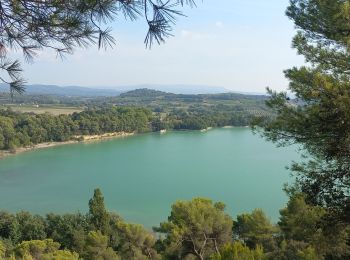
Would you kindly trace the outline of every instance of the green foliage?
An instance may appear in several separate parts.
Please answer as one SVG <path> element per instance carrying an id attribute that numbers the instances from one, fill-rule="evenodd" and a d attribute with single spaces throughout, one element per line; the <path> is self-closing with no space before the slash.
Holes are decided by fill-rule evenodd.
<path id="1" fill-rule="evenodd" d="M 298 31 L 293 41 L 293 45 L 311 66 L 289 69 L 284 73 L 290 82 L 289 89 L 296 97 L 295 101 L 287 98 L 285 93 L 277 93 L 270 91 L 272 96 L 268 104 L 276 113 L 276 119 L 263 124 L 265 137 L 282 145 L 293 143 L 298 143 L 305 149 L 310 161 L 292 165 L 292 170 L 297 173 L 297 181 L 308 202 L 330 209 L 329 213 L 335 221 L 349 223 L 350 217 L 350 195 L 349 191 L 350 145 L 350 77 L 349 73 L 350 67 L 350 33 L 348 20 L 350 16 L 350 5 L 348 1 L 338 0 L 291 0 L 287 12 L 290 19 L 294 21 Z"/>
<path id="2" fill-rule="evenodd" d="M 0 149 L 11 149 L 16 147 L 17 142 L 16 137 L 16 133 L 14 127 L 13 122 L 11 119 L 1 116 L 0 117 Z"/>
<path id="3" fill-rule="evenodd" d="M 266 259 L 262 247 L 258 246 L 254 249 L 251 249 L 240 242 L 236 241 L 236 242 L 229 244 L 224 245 L 220 250 L 220 253 L 215 254 L 209 259 L 216 260 L 262 260 Z"/>
<path id="4" fill-rule="evenodd" d="M 306 204 L 305 199 L 305 195 L 301 194 L 295 194 L 290 199 L 285 209 L 280 210 L 281 217 L 279 223 L 280 228 L 285 239 L 290 240 L 305 242 L 312 246 L 320 256 L 337 257 L 341 257 L 350 254 L 350 249 L 348 243 L 349 237 L 349 227 L 334 222 L 331 227 L 325 218 L 326 214 L 326 210 L 319 206 L 314 206 Z"/>
<path id="5" fill-rule="evenodd" d="M 45 218 L 25 212 L 20 212 L 14 215 L 6 212 L 0 212 L 0 260 L 2 254 L 6 260 L 12 259 L 13 253 L 17 258 L 24 259 L 45 259 L 69 260 L 78 259 L 78 255 L 84 259 L 91 260 L 99 259 L 103 260 L 124 259 L 159 259 L 160 257 L 154 248 L 155 240 L 154 234 L 144 229 L 141 225 L 129 224 L 125 223 L 117 214 L 108 212 L 105 208 L 103 196 L 100 190 L 96 189 L 93 196 L 89 202 L 89 213 L 84 215 L 80 213 L 63 215 L 47 214 Z"/>
<path id="6" fill-rule="evenodd" d="M 297 255 L 300 260 L 319 260 L 320 258 L 321 257 L 317 254 L 315 249 L 310 246 L 305 249 L 301 251 L 299 251 Z"/>
<path id="7" fill-rule="evenodd" d="M 172 205 L 172 210 L 167 222 L 160 223 L 160 227 L 157 231 L 165 233 L 167 236 L 164 242 L 167 248 L 165 253 L 170 256 L 174 257 L 176 256 L 181 258 L 191 254 L 201 259 L 208 257 L 214 252 L 219 252 L 219 247 L 231 241 L 232 233 L 232 221 L 229 215 L 225 214 L 223 203 L 213 203 L 211 200 L 202 198 L 196 198 L 190 201 L 179 201 Z"/>
<path id="8" fill-rule="evenodd" d="M 1 259 L 5 258 L 6 248 L 5 244 L 1 241 L 0 242 L 0 259 Z"/>
<path id="9" fill-rule="evenodd" d="M 105 208 L 104 202 L 104 198 L 100 189 L 95 189 L 94 192 L 93 198 L 90 199 L 89 204 L 89 211 L 90 223 L 94 226 L 95 230 L 100 230 L 105 235 L 108 231 L 109 219 L 109 215 Z"/>
<path id="10" fill-rule="evenodd" d="M 23 257 L 26 255 L 31 255 L 36 258 L 39 258 L 41 254 L 58 250 L 60 246 L 59 243 L 55 242 L 54 241 L 50 239 L 45 239 L 47 240 L 38 240 L 24 241 L 17 246 L 16 245 L 15 251 L 17 256 Z"/>
<path id="11" fill-rule="evenodd" d="M 16 258 L 26 259 L 27 260 L 33 259 L 48 260 L 50 259 L 55 260 L 79 260 L 78 254 L 71 252 L 67 250 L 59 250 L 60 244 L 55 242 L 51 239 L 47 239 L 45 240 L 37 240 L 25 241 L 16 246 L 14 250 L 14 255 L 15 253 Z"/>
<path id="12" fill-rule="evenodd" d="M 56 251 L 44 254 L 40 257 L 40 260 L 78 260 L 79 258 L 78 254 L 77 253 L 66 250 L 58 250 Z"/>
<path id="13" fill-rule="evenodd" d="M 318 43 L 323 43 L 327 46 L 331 47 L 332 44 L 338 44 L 344 47 L 350 46 L 350 27 L 347 22 L 349 17 L 350 7 L 349 2 L 341 0 L 291 0 L 286 13 L 289 18 L 292 19 L 297 27 L 308 42 L 314 41 Z M 316 62 L 320 62 L 319 57 Z M 317 49 L 321 49 L 320 45 Z"/>
<path id="14" fill-rule="evenodd" d="M 278 248 L 277 248 L 272 252 L 268 252 L 266 255 L 267 259 L 276 260 L 274 259 L 281 260 L 289 259 L 292 260 L 307 260 L 305 259 L 312 260 L 316 259 L 318 260 L 322 260 L 325 258 L 316 252 L 318 251 L 308 244 L 304 242 L 291 240 L 283 240 L 280 244 Z"/>
<path id="15" fill-rule="evenodd" d="M 111 247 L 108 247 L 108 237 L 103 235 L 100 231 L 94 232 L 96 231 L 92 231 L 88 233 L 85 244 L 85 248 L 83 258 L 89 260 L 119 260 L 120 258 L 113 250 Z"/>
<path id="16" fill-rule="evenodd" d="M 59 142 L 74 139 L 78 136 L 83 135 L 93 135 L 114 132 L 144 132 L 151 131 L 150 127 L 152 118 L 151 112 L 147 109 L 122 107 L 109 107 L 103 109 L 82 111 L 81 113 L 75 113 L 71 115 L 63 115 L 55 116 L 48 114 L 41 114 L 17 113 L 10 110 L 0 110 L 0 149 L 12 149 L 12 148 L 53 141 Z"/>
<path id="17" fill-rule="evenodd" d="M 90 225 L 89 221 L 85 215 L 78 213 L 79 214 L 74 214 L 56 215 L 51 213 L 46 216 L 46 231 L 47 237 L 51 238 L 55 241 L 59 241 L 61 245 L 65 248 L 69 248 L 79 253 L 83 251 L 85 237 L 86 232 L 90 229 Z"/>
<path id="18" fill-rule="evenodd" d="M 15 243 L 20 240 L 20 231 L 19 224 L 15 216 L 7 212 L 1 211 L 0 214 L 0 237 L 6 239 L 8 239 L 15 242 Z"/>
<path id="19" fill-rule="evenodd" d="M 251 248 L 255 248 L 259 245 L 261 245 L 267 250 L 272 250 L 276 247 L 274 239 L 278 231 L 278 228 L 272 224 L 265 214 L 261 209 L 256 209 L 250 214 L 243 214 L 237 216 L 237 221 L 234 222 L 233 227 L 233 232 L 236 237 L 247 245 Z"/>
<path id="20" fill-rule="evenodd" d="M 326 211 L 320 207 L 307 205 L 305 201 L 305 196 L 301 194 L 297 194 L 292 197 L 289 201 L 286 208 L 280 210 L 281 217 L 280 218 L 279 225 L 286 239 L 290 239 L 300 241 L 311 241 L 313 237 L 318 235 L 319 232 L 321 232 L 320 222 Z"/>
<path id="21" fill-rule="evenodd" d="M 16 220 L 18 223 L 18 231 L 20 235 L 20 241 L 31 240 L 41 240 L 46 238 L 45 226 L 45 222 L 44 218 L 38 215 L 32 215 L 28 212 L 23 211 L 16 214 Z"/>
<path id="22" fill-rule="evenodd" d="M 119 221 L 116 223 L 117 231 L 119 234 L 119 242 L 120 246 L 118 247 L 118 251 L 123 259 L 137 260 L 146 259 L 160 259 L 160 257 L 157 253 L 154 248 L 155 244 L 155 239 L 154 235 L 145 230 L 141 225 L 133 224 L 126 223 L 122 221 Z"/>
<path id="23" fill-rule="evenodd" d="M 349 226 L 340 225 L 336 223 L 330 227 L 325 219 L 326 210 L 320 207 L 307 204 L 304 195 L 294 193 L 286 207 L 280 211 L 281 215 L 278 229 L 273 225 L 262 210 L 258 209 L 249 214 L 242 214 L 237 217 L 237 221 L 233 221 L 230 216 L 225 213 L 225 205 L 221 202 L 214 203 L 208 199 L 198 198 L 188 201 L 179 201 L 172 205 L 172 210 L 167 222 L 162 223 L 155 230 L 161 233 L 157 241 L 154 233 L 149 232 L 140 225 L 126 223 L 117 214 L 107 212 L 101 191 L 96 188 L 93 198 L 89 201 L 90 211 L 86 214 L 68 214 L 62 215 L 48 214 L 45 218 L 25 212 L 14 214 L 0 212 L 0 259 L 8 260 L 23 259 L 30 260 L 37 259 L 44 260 L 54 259 L 58 260 L 97 259 L 101 260 L 126 259 L 136 260 L 147 259 L 215 259 L 220 260 L 243 259 L 252 260 L 269 259 L 278 260 L 347 259 L 350 253 L 348 243 L 350 235 Z"/>
<path id="24" fill-rule="evenodd" d="M 267 97 L 263 96 L 245 95 L 232 93 L 214 94 L 201 94 L 197 95 L 183 94 L 177 94 L 169 93 L 147 89 L 139 89 L 119 95 L 119 97 L 112 97 L 107 99 L 103 99 L 104 102 L 121 105 L 134 105 L 146 107 L 160 115 L 162 129 L 186 129 L 197 130 L 204 129 L 208 127 L 233 126 L 245 126 L 249 125 L 253 118 L 257 116 L 270 117 L 272 114 L 264 103 Z M 103 100 L 97 98 L 93 103 L 98 104 Z"/>
<path id="25" fill-rule="evenodd" d="M 168 94 L 171 96 L 162 96 L 165 100 L 156 98 L 143 103 L 143 97 L 131 95 L 132 101 L 128 95 L 115 101 L 123 106 L 113 107 L 114 101 L 105 101 L 108 105 L 99 104 L 99 108 L 88 109 L 82 112 L 76 112 L 70 115 L 61 115 L 55 116 L 47 113 L 43 114 L 24 113 L 14 112 L 10 110 L 0 110 L 0 150 L 8 150 L 18 147 L 29 146 L 45 142 L 60 142 L 70 140 L 80 140 L 82 135 L 95 135 L 118 132 L 135 132 L 140 133 L 165 129 L 171 129 L 180 130 L 184 129 L 195 130 L 205 129 L 209 127 L 217 127 L 229 125 L 238 126 L 247 126 L 256 115 L 261 113 L 267 116 L 269 113 L 263 103 L 264 97 L 252 97 L 228 94 L 212 95 L 182 95 Z M 154 103 L 158 103 L 164 112 L 152 112 Z M 124 105 L 143 105 L 148 108 L 128 107 Z M 230 102 L 226 105 L 221 105 L 221 102 Z M 182 107 L 186 105 L 183 109 L 178 109 L 177 105 Z"/>

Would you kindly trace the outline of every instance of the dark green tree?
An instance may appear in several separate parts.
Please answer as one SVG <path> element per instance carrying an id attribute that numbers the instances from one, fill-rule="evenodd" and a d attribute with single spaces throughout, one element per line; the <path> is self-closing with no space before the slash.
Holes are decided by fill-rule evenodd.
<path id="1" fill-rule="evenodd" d="M 85 244 L 85 248 L 84 253 L 83 255 L 84 259 L 91 260 L 117 260 L 121 259 L 117 254 L 111 247 L 108 247 L 108 237 L 103 235 L 100 231 L 94 232 L 96 231 L 92 231 L 88 233 Z"/>
<path id="2" fill-rule="evenodd" d="M 291 168 L 296 174 L 299 189 L 307 195 L 306 202 L 328 208 L 327 212 L 337 221 L 350 223 L 350 99 L 350 26 L 349 22 L 350 12 L 350 1 L 338 0 L 291 0 L 286 14 L 295 24 L 298 32 L 293 41 L 293 46 L 299 54 L 304 56 L 309 65 L 284 71 L 290 82 L 289 89 L 296 98 L 291 100 L 286 93 L 279 93 L 269 90 L 272 99 L 266 103 L 276 111 L 276 119 L 261 124 L 264 128 L 264 135 L 269 139 L 282 145 L 286 145 L 295 143 L 301 145 L 310 160 L 303 163 L 294 163 Z"/>
<path id="3" fill-rule="evenodd" d="M 32 215 L 28 212 L 22 211 L 16 214 L 16 220 L 18 223 L 18 233 L 20 234 L 18 242 L 32 240 L 41 240 L 46 238 L 45 226 L 45 222 L 44 218 L 38 215 Z"/>
<path id="4" fill-rule="evenodd" d="M 314 206 L 307 205 L 305 201 L 305 196 L 301 194 L 298 194 L 291 197 L 288 203 L 286 208 L 280 210 L 281 218 L 280 216 L 279 226 L 283 234 L 284 238 L 289 240 L 304 241 L 308 242 L 313 240 L 314 237 L 319 236 L 322 231 L 320 226 L 320 222 L 325 214 L 326 212 L 322 207 Z"/>
<path id="5" fill-rule="evenodd" d="M 72 214 L 58 215 L 50 213 L 52 214 L 47 214 L 46 219 L 45 218 L 46 223 L 45 227 L 47 236 L 51 238 L 55 241 L 60 243 L 62 247 L 72 249 L 79 253 L 83 250 L 83 243 L 82 243 L 85 239 L 85 234 L 90 227 L 86 216 L 80 213 L 76 214 Z"/>
<path id="6" fill-rule="evenodd" d="M 205 259 L 214 253 L 220 254 L 219 248 L 232 240 L 232 220 L 230 216 L 224 212 L 225 206 L 222 202 L 214 203 L 210 199 L 196 198 L 190 201 L 179 201 L 172 205 L 172 210 L 167 222 L 160 223 L 160 227 L 157 231 L 165 233 L 167 236 L 164 242 L 166 248 L 165 253 L 170 259 L 181 259 L 193 256 L 199 259 Z"/>
<path id="7" fill-rule="evenodd" d="M 107 234 L 109 227 L 109 215 L 106 209 L 105 208 L 104 202 L 104 198 L 100 189 L 96 189 L 95 188 L 93 197 L 90 199 L 89 204 L 89 218 L 90 222 L 95 229 L 96 230 L 100 231 L 104 234 Z"/>
<path id="8" fill-rule="evenodd" d="M 262 245 L 265 250 L 272 251 L 276 247 L 274 238 L 278 232 L 278 228 L 272 224 L 264 212 L 260 209 L 256 209 L 249 213 L 238 215 L 236 220 L 233 225 L 233 233 L 235 237 L 242 241 L 252 249 L 256 248 L 258 245 Z"/>
<path id="9" fill-rule="evenodd" d="M 13 121 L 11 119 L 4 117 L 0 116 L 0 149 L 10 149 L 15 148 L 17 143 L 18 143 L 16 139 L 16 133 L 14 127 Z"/>
<path id="10" fill-rule="evenodd" d="M 1 238 L 10 240 L 14 242 L 15 243 L 19 242 L 21 236 L 20 231 L 19 223 L 14 215 L 4 211 L 0 211 L 0 236 Z"/>
<path id="11" fill-rule="evenodd" d="M 235 242 L 231 244 L 227 244 L 222 247 L 219 254 L 215 254 L 209 259 L 214 260 L 263 260 L 267 258 L 265 258 L 263 249 L 260 245 L 259 247 L 258 245 L 256 249 L 251 249 L 245 245 L 238 241 Z"/>
<path id="12" fill-rule="evenodd" d="M 119 235 L 119 244 L 118 251 L 120 255 L 121 255 L 123 259 L 137 260 L 146 259 L 161 259 L 154 248 L 156 240 L 154 234 L 151 233 L 144 229 L 143 225 L 134 224 L 130 224 L 123 221 L 119 221 L 114 225 L 116 225 L 117 231 Z"/>
<path id="13" fill-rule="evenodd" d="M 290 242 L 293 241 L 305 243 L 315 249 L 318 255 L 326 258 L 327 259 L 347 259 L 350 255 L 350 249 L 348 242 L 350 231 L 349 227 L 345 227 L 335 222 L 331 227 L 324 218 L 327 213 L 325 209 L 319 206 L 308 205 L 305 201 L 305 195 L 301 194 L 295 194 L 291 196 L 286 208 L 280 210 L 280 218 L 279 225 L 283 238 Z"/>
<path id="14" fill-rule="evenodd" d="M 265 253 L 266 259 L 276 260 L 324 260 L 324 257 L 319 254 L 318 253 L 316 249 L 311 246 L 307 243 L 301 241 L 289 240 L 284 240 L 280 243 L 279 248 L 278 248 L 272 252 Z M 334 258 L 329 258 L 332 259 Z"/>

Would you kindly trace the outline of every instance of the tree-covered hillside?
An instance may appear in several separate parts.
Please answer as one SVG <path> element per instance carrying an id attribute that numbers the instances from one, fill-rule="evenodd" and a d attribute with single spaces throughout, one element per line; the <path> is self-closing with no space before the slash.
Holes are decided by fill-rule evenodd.
<path id="1" fill-rule="evenodd" d="M 266 96 L 243 95 L 231 93 L 199 95 L 181 95 L 146 89 L 140 89 L 122 94 L 117 97 L 96 98 L 51 96 L 42 95 L 38 96 L 26 95 L 16 96 L 11 104 L 6 104 L 11 96 L 2 94 L 0 101 L 4 104 L 0 110 L 0 149 L 10 149 L 51 141 L 60 142 L 74 139 L 81 135 L 94 135 L 115 132 L 135 132 L 139 133 L 166 129 L 173 130 L 201 130 L 210 127 L 235 126 L 248 126 L 255 117 L 271 118 L 272 114 L 265 104 Z M 48 113 L 41 114 L 29 113 L 21 113 L 21 111 L 46 111 L 68 111 L 67 114 L 55 115 Z M 74 112 L 74 110 L 85 110 L 81 112 Z"/>

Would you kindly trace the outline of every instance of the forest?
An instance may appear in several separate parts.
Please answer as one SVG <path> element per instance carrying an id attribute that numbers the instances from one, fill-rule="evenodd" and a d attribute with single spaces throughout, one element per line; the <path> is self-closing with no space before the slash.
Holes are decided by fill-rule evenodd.
<path id="1" fill-rule="evenodd" d="M 44 142 L 60 142 L 79 138 L 80 135 L 94 135 L 109 132 L 143 132 L 151 130 L 151 112 L 146 109 L 124 107 L 120 108 L 113 107 L 113 108 L 97 110 L 90 110 L 70 115 L 59 115 L 24 113 L 14 112 L 10 110 L 0 110 L 0 149 L 12 149 L 19 147 L 28 146 Z"/>
<path id="2" fill-rule="evenodd" d="M 165 92 L 147 90 L 143 89 L 129 92 L 124 94 L 120 97 L 112 98 L 117 103 L 109 102 L 95 101 L 82 111 L 69 114 L 53 115 L 49 113 L 39 114 L 29 112 L 25 113 L 13 111 L 10 106 L 0 110 L 0 149 L 6 150 L 29 146 L 45 142 L 59 142 L 79 139 L 78 137 L 84 135 L 96 135 L 115 132 L 141 133 L 153 131 L 168 130 L 201 130 L 210 127 L 235 126 L 247 126 L 258 115 L 270 116 L 262 98 L 251 96 L 243 98 L 235 94 L 209 95 L 205 96 L 199 95 L 184 95 L 166 94 L 171 97 L 162 101 Z M 214 100 L 213 104 L 208 104 L 204 99 Z M 214 102 L 228 101 L 227 105 Z M 178 102 L 181 95 L 182 102 Z M 182 105 L 186 101 L 186 106 Z"/>
<path id="3" fill-rule="evenodd" d="M 280 221 L 274 225 L 261 209 L 256 209 L 249 213 L 245 213 L 233 218 L 225 211 L 225 204 L 204 198 L 195 198 L 189 201 L 178 201 L 173 204 L 168 219 L 151 231 L 146 229 L 141 225 L 128 223 L 115 213 L 108 212 L 104 203 L 104 198 L 100 189 L 95 189 L 93 196 L 89 201 L 89 210 L 87 214 L 77 213 L 59 215 L 50 213 L 45 216 L 35 215 L 23 211 L 15 214 L 0 211 L 0 258 L 5 260 L 10 259 L 63 259 L 67 260 L 82 259 L 102 259 L 106 260 L 121 259 L 194 259 L 235 260 L 246 259 L 250 260 L 275 259 L 303 259 L 307 260 L 326 259 L 348 259 L 350 255 L 349 246 L 347 242 L 350 231 L 349 226 L 339 225 L 327 226 L 323 219 L 327 213 L 322 207 L 307 205 L 304 194 L 296 193 L 291 194 L 290 199 L 285 208 L 280 210 Z"/>

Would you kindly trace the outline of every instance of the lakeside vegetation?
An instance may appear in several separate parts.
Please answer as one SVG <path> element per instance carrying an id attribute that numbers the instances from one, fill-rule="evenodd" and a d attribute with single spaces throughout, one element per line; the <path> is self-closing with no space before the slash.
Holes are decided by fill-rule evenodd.
<path id="1" fill-rule="evenodd" d="M 203 259 L 222 260 L 249 259 L 253 260 L 272 259 L 298 259 L 302 260 L 325 259 L 347 259 L 350 255 L 349 247 L 347 243 L 350 233 L 350 226 L 335 225 L 330 228 L 324 223 L 324 216 L 328 213 L 320 207 L 306 204 L 304 195 L 298 193 L 292 194 L 286 207 L 280 211 L 280 221 L 274 225 L 260 208 L 249 213 L 241 214 L 234 219 L 225 212 L 225 204 L 202 198 L 195 198 L 190 201 L 178 201 L 173 204 L 168 220 L 153 228 L 153 233 L 146 229 L 142 225 L 126 223 L 118 214 L 109 212 L 105 208 L 103 195 L 97 188 L 89 202 L 89 212 L 85 214 L 80 213 L 59 215 L 50 213 L 45 216 L 35 215 L 23 211 L 13 214 L 4 211 L 0 211 L 0 258 L 5 260 L 10 259 L 63 259 L 67 260 L 80 259 L 99 259 L 103 260 L 124 259 L 136 260 L 145 259 Z"/>
<path id="2" fill-rule="evenodd" d="M 77 136 L 86 135 L 96 135 L 105 133 L 122 132 L 130 133 L 133 132 L 143 132 L 152 130 L 150 125 L 152 116 L 150 111 L 146 109 L 121 107 L 112 107 L 108 109 L 89 110 L 78 113 L 74 113 L 71 115 L 62 115 L 56 116 L 48 114 L 40 114 L 20 113 L 9 110 L 4 110 L 0 111 L 0 149 L 13 149 L 17 147 L 22 147 L 45 142 L 60 142 L 77 139 Z"/>
<path id="3" fill-rule="evenodd" d="M 55 115 L 48 113 L 24 113 L 13 111 L 12 107 L 0 110 L 0 149 L 6 150 L 29 146 L 46 142 L 62 142 L 77 139 L 77 136 L 88 135 L 98 135 L 117 132 L 136 133 L 165 130 L 201 130 L 210 127 L 235 126 L 247 126 L 257 116 L 272 116 L 264 104 L 265 97 L 234 94 L 190 95 L 179 95 L 145 89 L 141 89 L 122 94 L 120 97 L 107 98 L 102 100 L 98 98 L 91 100 L 84 111 L 65 114 Z M 71 111 L 72 107 L 65 107 Z M 49 111 L 54 108 L 48 107 Z"/>

